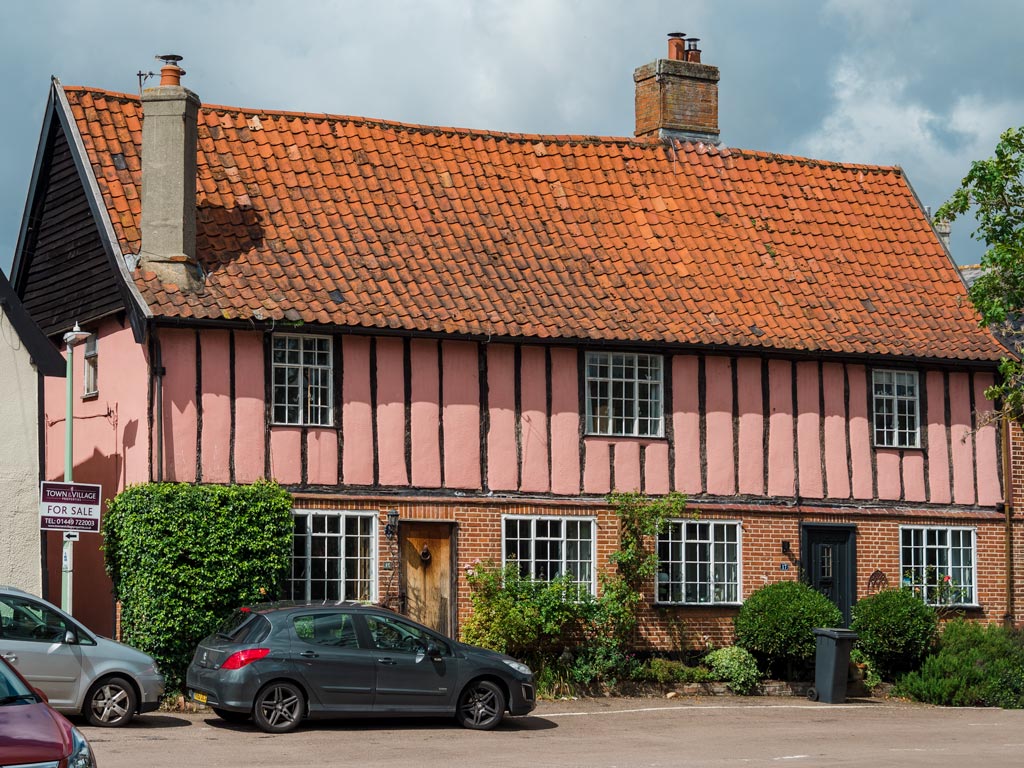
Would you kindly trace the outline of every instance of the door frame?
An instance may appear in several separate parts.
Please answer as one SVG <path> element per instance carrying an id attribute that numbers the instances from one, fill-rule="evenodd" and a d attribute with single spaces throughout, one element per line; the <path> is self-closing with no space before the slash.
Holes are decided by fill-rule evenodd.
<path id="1" fill-rule="evenodd" d="M 458 573 L 457 569 L 458 559 L 458 522 L 450 519 L 411 519 L 400 520 L 397 536 L 397 554 L 399 613 L 408 618 L 413 618 L 408 615 L 407 576 L 405 560 L 402 553 L 405 540 L 403 532 L 403 525 L 408 524 L 414 525 L 423 524 L 435 525 L 439 528 L 443 525 L 447 527 L 449 532 L 449 588 L 450 601 L 448 626 L 439 631 L 453 639 L 457 639 L 458 625 Z"/>
<path id="2" fill-rule="evenodd" d="M 848 588 L 849 608 L 850 612 L 857 600 L 856 565 L 856 551 L 857 525 L 850 523 L 846 524 L 834 523 L 800 523 L 800 554 L 801 580 L 810 585 L 812 580 L 811 571 L 811 540 L 812 534 L 846 534 L 846 548 L 849 555 L 848 561 L 842 565 Z M 849 625 L 851 617 L 844 614 L 845 626 Z"/>

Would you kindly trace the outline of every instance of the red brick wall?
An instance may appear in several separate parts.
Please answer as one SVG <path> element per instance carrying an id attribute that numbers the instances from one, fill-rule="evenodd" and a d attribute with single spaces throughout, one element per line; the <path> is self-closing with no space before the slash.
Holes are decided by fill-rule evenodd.
<path id="1" fill-rule="evenodd" d="M 1002 621 L 1007 610 L 1005 582 L 1005 529 L 1003 517 L 989 512 L 929 512 L 868 509 L 787 509 L 750 507 L 706 509 L 695 503 L 701 519 L 742 520 L 742 597 L 767 583 L 800 578 L 800 524 L 805 523 L 851 524 L 856 526 L 856 598 L 864 597 L 882 586 L 899 586 L 900 578 L 899 528 L 903 524 L 972 526 L 977 532 L 977 589 L 980 608 L 967 611 L 969 617 L 988 622 Z M 379 561 L 398 561 L 383 534 L 387 510 L 395 507 L 403 520 L 454 520 L 457 524 L 457 608 L 460 627 L 470 612 L 469 587 L 465 570 L 479 561 L 501 562 L 501 519 L 506 514 L 591 516 L 597 519 L 597 561 L 599 569 L 607 569 L 611 553 L 618 547 L 619 524 L 613 510 L 602 502 L 567 504 L 510 500 L 496 501 L 477 499 L 463 503 L 445 499 L 398 499 L 392 500 L 316 497 L 296 499 L 297 507 L 356 510 L 374 509 L 380 511 Z M 731 644 L 736 607 L 653 606 L 653 581 L 645 592 L 646 603 L 638 647 L 666 650 Z M 397 607 L 398 579 L 388 571 L 379 570 L 379 597 Z M 1017 524 L 1015 561 L 1024 563 L 1024 523 Z M 790 541 L 791 552 L 783 555 L 781 541 Z M 1024 597 L 1017 580 L 1017 606 Z M 789 570 L 779 569 L 782 562 L 789 563 Z"/>
<path id="2" fill-rule="evenodd" d="M 671 60 L 662 60 L 637 69 L 633 76 L 636 83 L 635 100 L 636 136 L 655 134 L 661 129 L 718 134 L 718 69 L 704 64 Z"/>

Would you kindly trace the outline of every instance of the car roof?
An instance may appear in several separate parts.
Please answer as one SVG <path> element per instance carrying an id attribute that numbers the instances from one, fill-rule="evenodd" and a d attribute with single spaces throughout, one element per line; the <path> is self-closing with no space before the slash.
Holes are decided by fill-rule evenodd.
<path id="1" fill-rule="evenodd" d="M 369 604 L 362 602 L 344 601 L 279 601 L 242 606 L 241 610 L 263 615 L 303 610 L 329 608 L 342 608 L 358 612 L 365 612 L 384 611 L 394 613 L 391 609 L 385 606 L 377 604 Z"/>

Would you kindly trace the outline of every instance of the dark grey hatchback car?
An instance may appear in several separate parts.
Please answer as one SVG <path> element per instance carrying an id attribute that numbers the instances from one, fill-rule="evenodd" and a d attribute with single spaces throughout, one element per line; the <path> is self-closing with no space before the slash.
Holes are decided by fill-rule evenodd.
<path id="1" fill-rule="evenodd" d="M 292 731 L 306 717 L 369 716 L 454 716 L 464 727 L 485 730 L 496 727 L 507 711 L 514 716 L 528 714 L 536 705 L 532 670 L 509 656 L 454 641 L 391 611 L 356 603 L 316 604 L 285 604 L 244 607 L 235 612 L 218 632 L 200 642 L 186 675 L 191 699 L 210 706 L 222 719 L 241 722 L 251 717 L 259 728 L 271 734 Z"/>

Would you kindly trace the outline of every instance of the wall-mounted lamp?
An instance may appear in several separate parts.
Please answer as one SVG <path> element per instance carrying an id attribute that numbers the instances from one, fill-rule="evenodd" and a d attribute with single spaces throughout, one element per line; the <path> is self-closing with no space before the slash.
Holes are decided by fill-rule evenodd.
<path id="1" fill-rule="evenodd" d="M 390 509 L 387 513 L 387 520 L 384 533 L 387 540 L 392 540 L 397 533 L 399 522 L 399 513 L 397 509 Z"/>
<path id="2" fill-rule="evenodd" d="M 791 546 L 790 541 L 784 539 L 781 543 L 781 549 L 782 553 L 787 554 L 791 553 Z"/>

